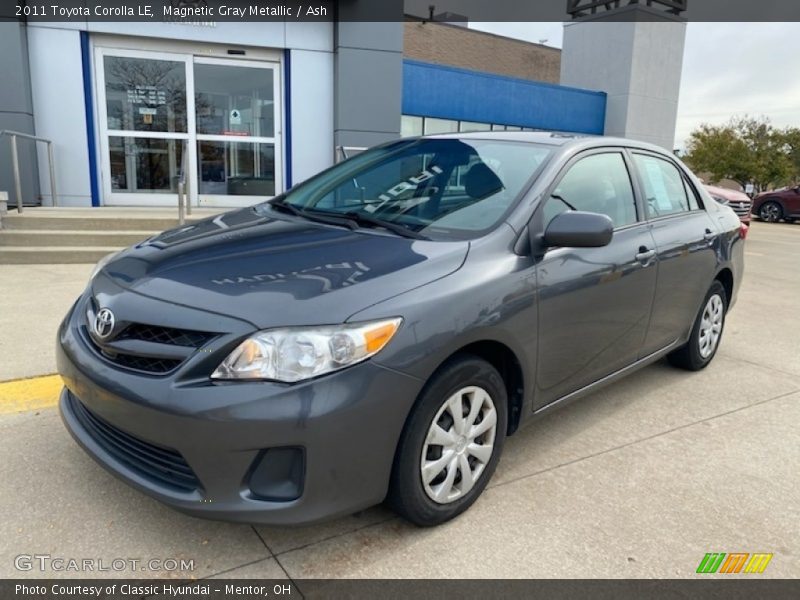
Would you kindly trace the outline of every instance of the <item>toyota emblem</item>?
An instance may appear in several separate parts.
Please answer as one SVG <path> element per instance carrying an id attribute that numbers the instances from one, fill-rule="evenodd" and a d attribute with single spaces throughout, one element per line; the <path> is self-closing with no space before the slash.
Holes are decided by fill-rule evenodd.
<path id="1" fill-rule="evenodd" d="M 107 308 L 102 308 L 96 314 L 93 325 L 93 330 L 97 337 L 104 339 L 108 338 L 114 330 L 115 320 L 113 312 Z"/>

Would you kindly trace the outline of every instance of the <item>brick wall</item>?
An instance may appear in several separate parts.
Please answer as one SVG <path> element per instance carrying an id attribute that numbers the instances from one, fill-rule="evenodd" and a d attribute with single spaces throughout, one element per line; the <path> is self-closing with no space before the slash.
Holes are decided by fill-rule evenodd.
<path id="1" fill-rule="evenodd" d="M 421 61 L 452 66 L 531 80 L 558 83 L 560 79 L 561 50 L 443 23 L 405 22 L 404 27 L 404 57 Z"/>

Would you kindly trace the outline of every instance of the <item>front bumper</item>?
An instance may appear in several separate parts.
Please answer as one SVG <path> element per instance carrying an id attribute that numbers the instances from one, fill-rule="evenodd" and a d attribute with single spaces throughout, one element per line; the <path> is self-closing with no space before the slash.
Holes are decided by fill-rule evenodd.
<path id="1" fill-rule="evenodd" d="M 103 361 L 80 334 L 80 317 L 70 314 L 60 328 L 56 361 L 66 386 L 60 398 L 61 417 L 73 437 L 98 463 L 134 487 L 183 512 L 223 520 L 280 524 L 305 524 L 353 512 L 381 502 L 387 491 L 396 446 L 407 416 L 424 382 L 368 361 L 342 371 L 295 385 L 265 382 L 214 383 L 208 378 L 148 375 L 129 372 Z M 285 501 L 264 500 L 253 494 L 249 482 L 254 466 L 267 448 L 302 448 L 304 459 L 301 496 Z M 125 446 L 142 446 L 143 460 L 152 460 L 150 448 L 166 448 L 183 458 L 199 484 L 192 490 L 166 484 L 109 449 L 108 443 L 87 423 L 83 409 L 109 427 Z"/>

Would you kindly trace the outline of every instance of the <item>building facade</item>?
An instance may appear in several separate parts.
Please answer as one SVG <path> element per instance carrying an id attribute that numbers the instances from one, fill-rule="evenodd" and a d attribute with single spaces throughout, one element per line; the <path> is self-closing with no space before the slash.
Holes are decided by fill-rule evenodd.
<path id="1" fill-rule="evenodd" d="M 476 30 L 453 24 L 433 21 L 408 20 L 403 25 L 403 51 L 405 58 L 416 61 L 451 66 L 473 71 L 490 73 L 515 78 L 558 84 L 560 80 L 561 50 L 541 44 L 536 44 Z"/>
<path id="2" fill-rule="evenodd" d="M 54 141 L 58 200 L 60 206 L 175 206 L 180 175 L 184 172 L 193 206 L 223 207 L 248 205 L 276 195 L 335 162 L 337 146 L 366 147 L 405 135 L 454 131 L 502 129 L 545 129 L 600 134 L 604 132 L 606 95 L 601 92 L 557 85 L 561 51 L 440 23 L 277 22 L 35 23 L 9 19 L 0 21 L 0 69 L 16 82 L 0 91 L 0 128 L 35 134 Z M 23 201 L 28 204 L 52 205 L 46 156 L 22 147 Z M 11 207 L 15 202 L 7 145 L 0 139 L 0 190 L 9 192 Z"/>

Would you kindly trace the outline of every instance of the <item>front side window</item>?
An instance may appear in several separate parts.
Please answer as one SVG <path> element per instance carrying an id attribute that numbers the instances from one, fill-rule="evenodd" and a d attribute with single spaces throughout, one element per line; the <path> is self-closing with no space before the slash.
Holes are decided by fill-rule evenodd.
<path id="1" fill-rule="evenodd" d="M 338 165 L 288 192 L 281 201 L 312 216 L 325 215 L 351 219 L 360 223 L 382 221 L 426 237 L 472 237 L 495 226 L 507 213 L 528 182 L 551 153 L 550 148 L 536 144 L 476 139 L 417 139 L 399 141 L 372 149 Z"/>
<path id="2" fill-rule="evenodd" d="M 618 152 L 608 152 L 594 155 L 581 159 L 569 168 L 554 190 L 544 206 L 544 222 L 545 228 L 555 216 L 568 210 L 592 212 L 607 215 L 617 228 L 635 223 L 637 219 L 634 195 L 630 177 L 622 154 Z"/>
<path id="3" fill-rule="evenodd" d="M 649 219 L 687 212 L 698 207 L 696 198 L 690 199 L 685 180 L 676 166 L 666 160 L 650 155 L 634 154 L 634 161 L 639 172 L 644 186 L 645 202 Z"/>

